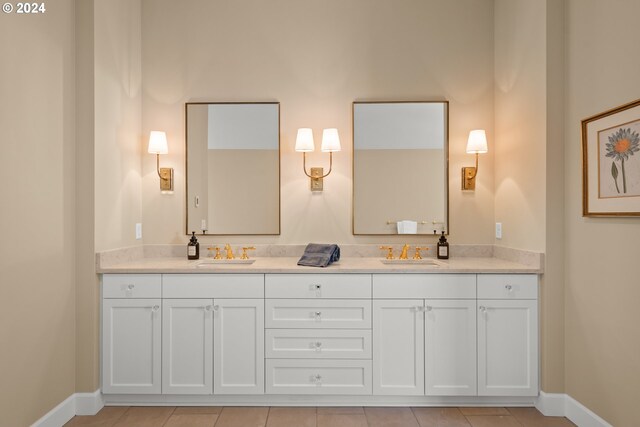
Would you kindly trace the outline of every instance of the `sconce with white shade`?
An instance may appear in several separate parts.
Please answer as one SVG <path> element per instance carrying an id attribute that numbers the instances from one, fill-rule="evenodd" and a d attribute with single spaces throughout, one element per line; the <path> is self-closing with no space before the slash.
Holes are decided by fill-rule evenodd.
<path id="1" fill-rule="evenodd" d="M 161 191 L 173 191 L 173 168 L 160 168 L 159 163 L 159 158 L 160 154 L 168 154 L 168 145 L 166 135 L 166 133 L 162 131 L 151 131 L 150 134 L 148 148 L 148 152 L 157 156 L 157 172 L 160 179 L 160 187 Z"/>
<path id="2" fill-rule="evenodd" d="M 472 130 L 469 134 L 466 150 L 466 153 L 471 154 L 475 154 L 475 167 L 462 167 L 462 190 L 475 190 L 475 183 L 478 170 L 478 155 L 484 153 L 488 153 L 486 134 L 485 130 L 478 129 L 480 130 Z"/>
<path id="3" fill-rule="evenodd" d="M 323 178 L 327 177 L 332 171 L 332 152 L 341 151 L 341 148 L 338 130 L 334 128 L 323 129 L 323 137 L 321 147 L 321 152 L 329 152 L 330 156 L 330 164 L 329 171 L 323 175 L 323 168 L 319 167 L 314 167 L 310 168 L 310 172 L 307 172 L 306 163 L 306 152 L 311 152 L 315 150 L 312 129 L 308 128 L 299 128 L 296 139 L 295 152 L 303 152 L 303 171 L 310 179 L 310 187 L 311 191 L 323 191 Z"/>

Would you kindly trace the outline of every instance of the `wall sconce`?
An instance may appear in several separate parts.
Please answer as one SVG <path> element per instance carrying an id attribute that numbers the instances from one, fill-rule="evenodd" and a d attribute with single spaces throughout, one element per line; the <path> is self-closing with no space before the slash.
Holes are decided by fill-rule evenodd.
<path id="1" fill-rule="evenodd" d="M 475 190 L 475 181 L 478 170 L 478 154 L 488 152 L 486 135 L 485 130 L 472 130 L 469 134 L 468 141 L 466 149 L 466 153 L 471 154 L 475 154 L 475 167 L 462 167 L 462 190 Z"/>
<path id="2" fill-rule="evenodd" d="M 310 152 L 314 151 L 314 143 L 312 129 L 308 128 L 299 128 L 296 140 L 295 151 L 303 153 L 303 171 L 310 179 L 310 187 L 311 191 L 323 191 L 323 178 L 329 175 L 332 169 L 332 152 L 341 151 L 341 147 L 338 132 L 335 128 L 324 129 L 321 150 L 323 152 L 329 152 L 330 156 L 330 167 L 327 174 L 323 174 L 323 168 L 319 167 L 314 167 L 310 168 L 310 173 L 307 172 L 306 165 L 306 152 Z"/>
<path id="3" fill-rule="evenodd" d="M 161 191 L 173 191 L 173 168 L 159 168 L 159 154 L 168 154 L 168 147 L 166 133 L 162 131 L 151 131 L 150 134 L 148 148 L 148 152 L 157 156 L 157 172 L 160 179 L 160 187 Z"/>

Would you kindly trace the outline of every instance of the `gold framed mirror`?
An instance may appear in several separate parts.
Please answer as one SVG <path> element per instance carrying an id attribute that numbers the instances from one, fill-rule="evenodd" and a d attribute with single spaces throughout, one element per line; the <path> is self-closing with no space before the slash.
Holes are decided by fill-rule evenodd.
<path id="1" fill-rule="evenodd" d="M 352 230 L 354 235 L 389 235 L 405 233 L 425 235 L 449 231 L 448 198 L 448 101 L 369 101 L 353 103 L 353 204 Z M 415 228 L 407 233 L 397 222 L 415 222 Z"/>
<path id="2" fill-rule="evenodd" d="M 185 104 L 186 136 L 186 170 L 187 180 L 186 203 L 186 234 L 196 233 L 207 235 L 279 235 L 280 231 L 280 107 L 278 102 L 191 102 Z"/>

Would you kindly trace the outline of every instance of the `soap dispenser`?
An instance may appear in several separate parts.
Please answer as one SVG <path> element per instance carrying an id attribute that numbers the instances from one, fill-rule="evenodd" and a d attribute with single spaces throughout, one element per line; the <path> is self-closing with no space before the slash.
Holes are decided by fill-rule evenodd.
<path id="1" fill-rule="evenodd" d="M 192 234 L 191 238 L 188 244 L 188 259 L 191 260 L 195 260 L 199 259 L 199 243 L 195 235 L 195 231 L 193 231 Z"/>
<path id="2" fill-rule="evenodd" d="M 437 244 L 437 258 L 440 259 L 448 259 L 449 257 L 449 244 L 445 236 L 445 232 L 443 230 L 441 235 Z"/>

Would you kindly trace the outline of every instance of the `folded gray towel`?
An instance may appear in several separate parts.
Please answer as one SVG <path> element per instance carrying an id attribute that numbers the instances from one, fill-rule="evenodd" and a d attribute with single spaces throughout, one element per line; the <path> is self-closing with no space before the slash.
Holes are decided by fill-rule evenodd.
<path id="1" fill-rule="evenodd" d="M 337 244 L 319 244 L 309 243 L 297 264 L 303 266 L 326 267 L 330 264 L 339 260 L 340 258 L 340 249 Z"/>

